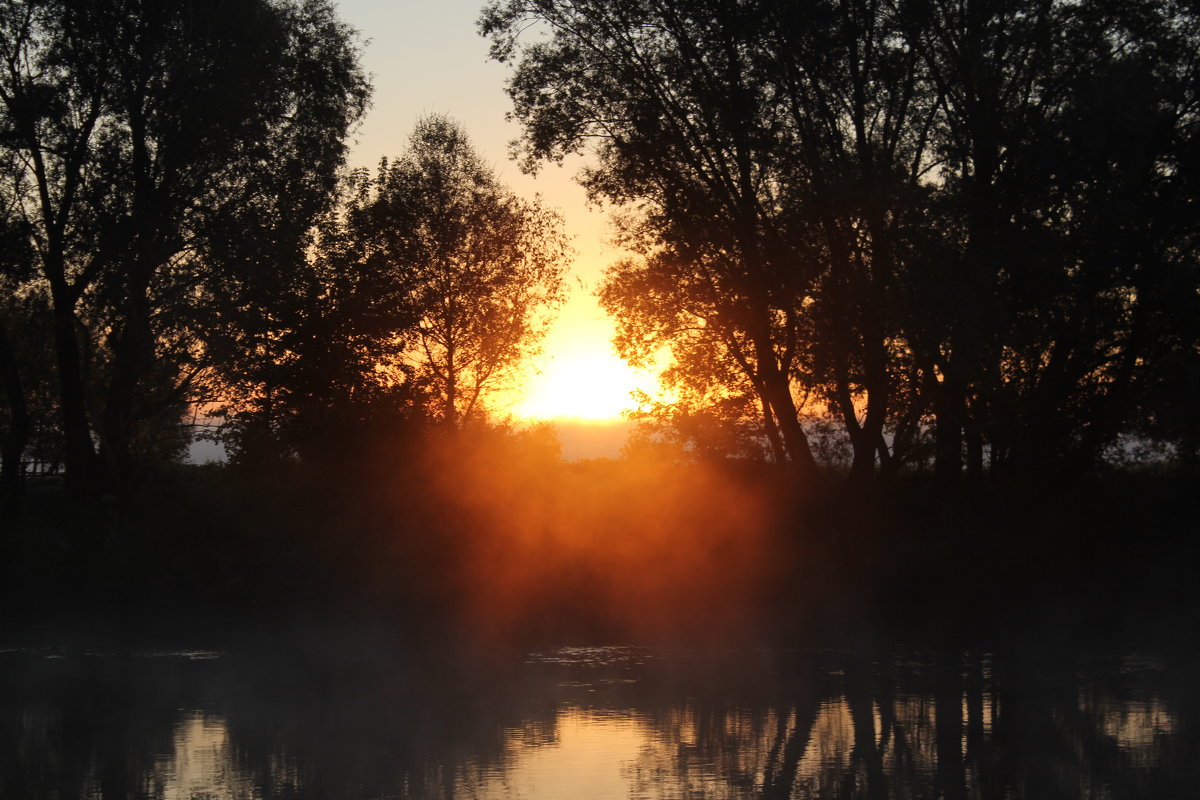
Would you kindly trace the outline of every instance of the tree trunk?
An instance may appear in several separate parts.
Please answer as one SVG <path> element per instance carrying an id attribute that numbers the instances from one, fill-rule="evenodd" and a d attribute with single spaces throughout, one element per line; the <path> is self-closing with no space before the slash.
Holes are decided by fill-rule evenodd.
<path id="1" fill-rule="evenodd" d="M 766 402 L 770 405 L 779 426 L 790 463 L 806 487 L 814 487 L 819 478 L 816 462 L 812 452 L 810 443 L 800 423 L 787 376 L 778 368 L 771 347 L 756 338 L 756 355 Z"/>
<path id="2" fill-rule="evenodd" d="M 0 321 L 0 385 L 3 389 L 9 411 L 10 425 L 0 441 L 0 499 L 6 502 L 15 502 L 22 490 L 22 457 L 30 435 L 30 419 L 16 359 L 4 324 Z"/>
<path id="3" fill-rule="evenodd" d="M 853 452 L 852 464 L 848 482 L 853 486 L 864 486 L 873 475 L 877 445 L 877 438 L 870 438 L 863 425 L 859 423 L 847 374 L 845 351 L 838 351 L 833 354 L 837 405 L 841 413 L 844 427 L 850 439 Z"/>
<path id="4" fill-rule="evenodd" d="M 876 454 L 880 447 L 889 401 L 890 390 L 886 368 L 887 357 L 881 335 L 872 335 L 864 344 L 864 371 L 867 384 L 867 409 L 858 440 L 854 444 L 855 455 L 850 477 L 852 485 L 861 486 L 870 482 L 875 475 L 876 465 Z"/>
<path id="5" fill-rule="evenodd" d="M 869 484 L 875 473 L 876 458 L 878 447 L 878 437 L 871 438 L 863 428 L 857 431 L 852 438 L 853 457 L 848 482 L 853 487 L 862 487 Z"/>
<path id="6" fill-rule="evenodd" d="M 114 347 L 114 367 L 105 408 L 101 433 L 101 453 L 107 484 L 118 494 L 126 492 L 132 480 L 133 458 L 130 447 L 133 430 L 133 408 L 140 381 L 153 357 L 154 346 L 149 323 L 148 303 L 145 286 L 130 286 L 125 320 Z"/>
<path id="7" fill-rule="evenodd" d="M 139 381 L 145 371 L 146 349 L 155 347 L 146 340 L 150 331 L 136 312 L 130 312 L 115 342 L 112 382 L 109 386 L 107 402 L 104 406 L 104 424 L 101 430 L 101 455 L 108 483 L 118 493 L 126 492 L 132 478 L 133 457 L 130 447 L 133 430 L 133 402 L 137 395 Z"/>
<path id="8" fill-rule="evenodd" d="M 962 398 L 947 375 L 944 380 L 936 385 L 934 400 L 935 429 L 935 474 L 939 480 L 945 483 L 955 483 L 960 479 L 962 468 Z"/>
<path id="9" fill-rule="evenodd" d="M 77 321 L 72 307 L 55 296 L 53 311 L 54 342 L 60 382 L 60 398 L 64 440 L 63 458 L 65 469 L 64 488 L 68 499 L 77 502 L 85 502 L 99 497 L 100 487 L 96 454 L 86 408 L 85 388 L 83 379 L 82 360 L 76 328 Z"/>
<path id="10" fill-rule="evenodd" d="M 146 111 L 142 102 L 137 99 L 129 106 L 130 132 L 134 178 L 133 216 L 136 222 L 130 241 L 132 249 L 128 259 L 123 264 L 126 282 L 122 324 L 112 348 L 114 361 L 100 430 L 101 460 L 106 484 L 116 495 L 127 492 L 132 479 L 134 456 L 131 450 L 134 416 L 134 404 L 140 382 L 153 361 L 155 345 L 150 322 L 149 285 L 155 269 L 167 259 L 170 248 L 162 248 L 159 239 L 170 206 L 156 192 L 146 129 Z M 147 91 L 144 75 L 134 98 L 144 98 Z"/>
<path id="11" fill-rule="evenodd" d="M 445 423 L 450 429 L 456 429 L 458 424 L 457 415 L 457 366 L 455 362 L 455 349 L 453 343 L 449 342 L 447 346 L 446 372 Z"/>
<path id="12" fill-rule="evenodd" d="M 894 271 L 895 260 L 886 215 L 873 188 L 876 183 L 874 154 L 866 139 L 866 116 L 859 102 L 856 117 L 856 141 L 862 168 L 863 207 L 870 235 L 869 257 L 871 264 L 868 270 L 860 259 L 852 278 L 856 297 L 862 344 L 864 381 L 867 394 L 867 408 L 863 422 L 861 456 L 857 445 L 851 478 L 859 484 L 866 484 L 875 475 L 875 454 L 881 439 L 891 401 L 891 379 L 888 372 L 889 354 L 886 342 L 883 297 L 885 284 Z M 856 96 L 863 92 L 861 82 L 856 78 Z"/>
<path id="13" fill-rule="evenodd" d="M 973 482 L 977 483 L 981 481 L 983 476 L 983 441 L 982 434 L 974 424 L 968 424 L 965 435 L 966 447 L 966 469 L 968 478 Z"/>
<path id="14" fill-rule="evenodd" d="M 779 427 L 772 412 L 771 407 L 763 396 L 764 393 L 760 391 L 760 406 L 763 419 L 764 428 L 774 461 L 779 464 L 786 463 L 787 455 L 780 434 Z"/>

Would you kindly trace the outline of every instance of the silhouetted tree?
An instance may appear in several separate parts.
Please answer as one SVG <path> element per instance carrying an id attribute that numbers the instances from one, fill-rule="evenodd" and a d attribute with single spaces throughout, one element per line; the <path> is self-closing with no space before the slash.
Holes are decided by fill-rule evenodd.
<path id="1" fill-rule="evenodd" d="M 850 480 L 860 484 L 872 477 L 878 464 L 892 466 L 907 445 L 913 404 L 901 395 L 912 390 L 914 366 L 903 328 L 912 310 L 903 301 L 900 290 L 914 255 L 911 242 L 926 232 L 930 174 L 936 165 L 929 141 L 941 101 L 938 88 L 900 31 L 893 9 L 886 3 L 826 2 L 807 9 L 780 3 L 763 3 L 770 24 L 759 57 L 788 122 L 785 135 L 787 157 L 781 174 L 788 208 L 786 236 L 811 241 L 806 256 L 815 262 L 818 276 L 795 335 L 808 341 L 804 369 L 794 376 L 842 423 L 852 450 Z"/>
<path id="2" fill-rule="evenodd" d="M 220 341 L 226 397 L 226 440 L 239 460 L 293 454 L 323 460 L 357 457 L 358 446 L 380 437 L 402 437 L 431 420 L 455 427 L 483 415 L 488 395 L 524 369 L 548 322 L 547 313 L 561 298 L 561 263 L 567 252 L 557 216 L 534 202 L 523 201 L 501 186 L 470 146 L 463 130 L 447 119 L 432 116 L 418 123 L 409 150 L 395 161 L 383 160 L 377 172 L 359 168 L 345 177 L 338 202 L 310 232 L 304 254 L 273 273 L 269 290 L 256 296 L 257 319 L 240 316 Z"/>
<path id="3" fill-rule="evenodd" d="M 37 413 L 34 396 L 38 379 L 44 377 L 44 370 L 39 369 L 39 356 L 47 355 L 38 351 L 38 333 L 45 333 L 42 325 L 45 298 L 36 291 L 20 292 L 21 284 L 31 276 L 33 257 L 19 228 L 9 219 L 0 228 L 0 256 L 4 261 L 0 271 L 0 335 L 0 395 L 5 400 L 0 412 L 0 502 L 16 498 L 20 491 L 24 455 L 33 435 Z"/>
<path id="4" fill-rule="evenodd" d="M 227 239 L 296 247 L 315 214 L 325 206 L 344 152 L 343 138 L 364 110 L 368 87 L 357 65 L 353 37 L 325 1 L 163 4 L 124 0 L 91 3 L 39 0 L 8 3 L 0 13 L 0 139 L 4 188 L 36 251 L 39 277 L 48 286 L 53 314 L 69 494 L 81 498 L 105 486 L 118 491 L 128 481 L 136 460 L 131 448 L 137 427 L 178 406 L 202 368 L 193 308 L 225 299 L 215 272 L 256 267 L 215 258 L 228 253 Z M 103 379 L 103 385 L 88 389 L 88 378 Z"/>
<path id="5" fill-rule="evenodd" d="M 937 426 L 939 472 L 951 477 L 960 470 L 964 443 L 970 471 L 981 473 L 985 442 L 994 464 L 1019 473 L 1074 472 L 1095 462 L 1103 446 L 1128 427 L 1139 387 L 1164 361 L 1163 338 L 1180 324 L 1178 293 L 1193 295 L 1196 287 L 1195 214 L 1183 210 L 1195 202 L 1188 153 L 1193 150 L 1197 19 L 1191 11 L 1158 3 L 1028 3 L 1010 0 L 961 5 L 924 2 L 900 4 L 901 25 L 939 88 L 944 111 L 934 132 L 941 168 L 936 201 L 950 255 L 913 274 L 929 313 L 918 355 L 938 377 L 930 385 Z"/>
<path id="6" fill-rule="evenodd" d="M 407 152 L 393 162 L 383 162 L 374 181 L 360 173 L 356 200 L 348 212 L 365 256 L 385 259 L 405 277 L 405 306 L 416 320 L 400 358 L 433 392 L 436 416 L 453 427 L 483 411 L 489 394 L 509 384 L 528 364 L 550 322 L 547 312 L 562 300 L 562 266 L 568 252 L 558 215 L 542 207 L 539 201 L 522 200 L 501 184 L 471 146 L 464 131 L 447 118 L 431 116 L 417 123 Z"/>
<path id="7" fill-rule="evenodd" d="M 481 21 L 482 31 L 493 38 L 493 58 L 516 64 L 509 90 L 525 130 L 523 144 L 527 167 L 541 160 L 558 160 L 594 141 L 597 165 L 580 176 L 592 198 L 639 207 L 633 224 L 625 226 L 626 244 L 643 255 L 642 264 L 621 266 L 621 278 L 609 281 L 605 299 L 611 309 L 629 300 L 619 320 L 630 326 L 617 344 L 634 357 L 667 344 L 687 353 L 715 352 L 753 388 L 776 455 L 789 461 L 807 479 L 815 478 L 815 462 L 799 417 L 791 379 L 800 357 L 794 324 L 817 273 L 803 240 L 784 235 L 780 171 L 786 168 L 786 110 L 771 101 L 772 90 L 756 57 L 767 24 L 763 8 L 718 2 L 696 4 L 511 2 L 489 6 Z M 530 20 L 540 21 L 551 36 L 535 46 L 523 46 L 519 38 Z M 628 291 L 616 283 L 630 280 Z"/>
<path id="8" fill-rule="evenodd" d="M 895 0 L 884 4 L 837 0 L 794 7 L 781 3 L 511 2 L 489 5 L 480 22 L 497 59 L 516 66 L 509 85 L 528 167 L 590 148 L 596 162 L 579 177 L 592 196 L 625 208 L 624 241 L 640 256 L 610 269 L 601 299 L 619 321 L 618 347 L 627 358 L 646 359 L 666 345 L 675 359 L 665 377 L 686 405 L 734 403 L 757 400 L 763 437 L 777 454 L 812 470 L 806 415 L 825 410 L 839 415 L 853 450 L 851 478 L 866 481 L 880 466 L 892 472 L 932 434 L 939 475 L 955 481 L 964 467 L 979 477 L 989 450 L 992 466 L 1073 474 L 1095 462 L 1104 446 L 1135 425 L 1138 401 L 1167 362 L 1195 368 L 1194 351 L 1178 335 L 1197 285 L 1193 202 L 1196 14 L 1159 3 Z"/>
<path id="9" fill-rule="evenodd" d="M 208 343 L 221 377 L 214 391 L 217 415 L 225 420 L 221 435 L 236 461 L 256 462 L 294 454 L 326 460 L 340 450 L 350 459 L 356 455 L 355 441 L 362 437 L 384 435 L 384 426 L 407 417 L 424 404 L 426 391 L 400 356 L 417 320 L 408 302 L 409 274 L 371 243 L 379 228 L 362 207 L 370 179 L 365 171 L 358 171 L 344 179 L 336 206 L 325 212 L 306 236 L 306 246 L 254 275 L 254 282 L 239 295 L 242 304 Z"/>
<path id="10" fill-rule="evenodd" d="M 669 345 L 675 363 L 663 375 L 687 404 L 706 398 L 711 405 L 753 396 L 759 406 L 762 433 L 778 459 L 791 459 L 811 478 L 814 461 L 804 419 L 835 411 L 853 447 L 852 476 L 863 480 L 894 456 L 883 434 L 890 421 L 903 450 L 916 424 L 910 411 L 893 413 L 893 396 L 913 384 L 908 359 L 897 346 L 899 318 L 890 299 L 897 285 L 908 229 L 924 221 L 917 209 L 927 196 L 929 129 L 937 104 L 918 59 L 897 35 L 896 22 L 884 6 L 828 2 L 798 10 L 777 3 L 702 5 L 512 3 L 491 8 L 483 23 L 499 59 L 518 61 L 511 88 L 530 159 L 559 157 L 595 137 L 600 165 L 582 176 L 592 195 L 639 208 L 625 239 L 643 258 L 615 266 L 602 290 L 602 300 L 619 321 L 618 347 L 627 358 L 644 358 Z M 518 50 L 521 20 L 542 16 L 555 32 L 551 43 Z"/>

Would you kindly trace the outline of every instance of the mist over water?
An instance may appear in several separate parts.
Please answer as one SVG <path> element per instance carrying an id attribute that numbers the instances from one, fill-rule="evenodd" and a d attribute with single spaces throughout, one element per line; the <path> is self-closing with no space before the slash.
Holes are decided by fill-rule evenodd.
<path id="1" fill-rule="evenodd" d="M 338 0 L 14 1 L 0 13 L 0 408 L 0 799 L 833 798 L 975 800 L 1194 798 L 1200 785 L 1200 580 L 1200 347 L 1200 3 L 1002 0 L 998 2 L 628 3 L 489 0 L 474 24 L 506 80 L 521 172 L 567 164 L 613 241 L 574 248 L 552 198 L 519 195 L 458 121 L 433 112 L 370 169 L 346 169 L 347 148 L 372 102 L 365 52 L 450 51 L 441 35 L 393 18 L 358 32 L 339 22 Z M 572 276 L 596 291 L 586 309 L 568 296 Z M 414 76 L 474 73 L 424 61 Z M 631 419 L 593 426 L 628 405 Z M 199 428 L 216 449 L 188 443 Z"/>
<path id="2" fill-rule="evenodd" d="M 564 464 L 550 438 L 537 429 L 487 440 L 445 439 L 395 468 L 348 472 L 325 493 L 299 479 L 273 488 L 267 471 L 231 484 L 224 512 L 244 526 L 235 535 L 199 537 L 176 508 L 130 546 L 72 562 L 45 549 L 44 572 L 10 570 L 11 625 L 0 640 L 27 646 L 0 652 L 0 798 L 364 798 L 1005 798 L 1186 798 L 1200 782 L 1192 558 L 1153 510 L 1183 507 L 1151 492 L 1096 502 L 1086 493 L 1048 521 L 971 514 L 907 513 L 898 501 L 871 514 L 836 495 L 804 509 L 789 501 L 788 485 L 758 464 L 678 462 L 667 452 Z M 1064 519 L 1073 521 L 1053 548 L 1041 532 Z M 919 484 L 904 499 L 924 509 Z"/>
<path id="3" fill-rule="evenodd" d="M 0 655 L 0 795 L 6 797 L 121 798 L 420 798 L 1083 797 L 1184 797 L 1200 777 L 1195 758 L 1200 700 L 1187 676 L 1195 671 L 1175 656 L 1136 654 L 1036 658 L 1031 651 L 1001 655 L 974 651 L 672 650 L 623 647 L 566 647 L 503 659 L 474 654 L 276 655 L 198 652 L 66 653 L 11 651 Z"/>

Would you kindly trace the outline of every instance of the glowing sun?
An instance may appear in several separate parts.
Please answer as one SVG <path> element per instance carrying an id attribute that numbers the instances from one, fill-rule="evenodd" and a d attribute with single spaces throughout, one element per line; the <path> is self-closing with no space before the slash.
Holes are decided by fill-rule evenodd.
<path id="1" fill-rule="evenodd" d="M 543 370 L 530 381 L 526 396 L 512 408 L 514 415 L 529 419 L 571 419 L 591 421 L 612 421 L 620 418 L 623 411 L 635 405 L 630 393 L 646 380 L 616 356 L 606 344 L 587 345 L 581 344 L 567 349 L 559 350 Z"/>

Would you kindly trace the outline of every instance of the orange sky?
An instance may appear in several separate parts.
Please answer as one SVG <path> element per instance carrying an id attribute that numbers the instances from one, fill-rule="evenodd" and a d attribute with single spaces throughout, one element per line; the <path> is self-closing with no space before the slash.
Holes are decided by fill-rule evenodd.
<path id="1" fill-rule="evenodd" d="M 654 389 L 654 377 L 634 372 L 614 354 L 610 342 L 614 328 L 592 294 L 604 268 L 621 254 L 606 242 L 608 226 L 604 212 L 587 207 L 583 191 L 570 179 L 580 162 L 561 167 L 548 166 L 536 177 L 525 175 L 507 158 L 509 141 L 518 136 L 518 126 L 504 119 L 511 105 L 503 90 L 508 68 L 487 60 L 487 42 L 477 34 L 475 23 L 483 0 L 443 0 L 433 3 L 340 0 L 341 17 L 368 40 L 363 62 L 375 86 L 373 107 L 360 130 L 350 159 L 354 165 L 374 165 L 380 156 L 400 153 L 416 121 L 425 114 L 442 113 L 463 124 L 474 144 L 495 169 L 501 180 L 522 196 L 541 194 L 547 204 L 562 212 L 577 255 L 567 275 L 572 294 L 544 345 L 545 356 L 537 362 L 527 388 L 505 403 L 508 412 L 519 418 L 612 419 L 631 404 L 629 393 L 633 388 Z"/>

